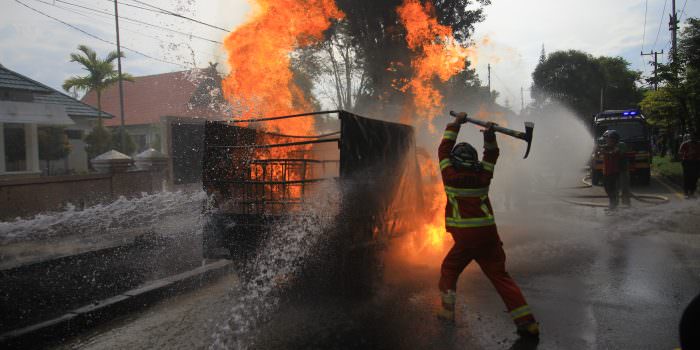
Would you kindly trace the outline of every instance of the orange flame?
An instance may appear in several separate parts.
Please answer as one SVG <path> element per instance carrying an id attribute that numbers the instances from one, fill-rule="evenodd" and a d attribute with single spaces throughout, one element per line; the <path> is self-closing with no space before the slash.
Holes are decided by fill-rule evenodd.
<path id="1" fill-rule="evenodd" d="M 227 99 L 235 106 L 241 107 L 238 117 L 245 118 L 282 115 L 309 110 L 311 106 L 301 90 L 293 81 L 293 76 L 290 66 L 290 54 L 297 48 L 310 45 L 322 39 L 324 31 L 330 27 L 332 19 L 341 19 L 344 15 L 336 6 L 333 0 L 253 0 L 254 12 L 251 18 L 244 24 L 237 28 L 225 39 L 224 46 L 227 53 L 230 73 L 223 83 L 222 90 Z M 265 127 L 274 131 L 304 135 L 314 130 L 312 118 L 297 118 L 290 120 L 285 120 L 266 122 Z"/>
<path id="2" fill-rule="evenodd" d="M 409 81 L 397 81 L 393 84 L 401 91 L 411 93 L 413 108 L 407 108 L 403 111 L 414 111 L 414 120 L 404 120 L 416 124 L 427 119 L 429 130 L 434 133 L 432 119 L 443 110 L 443 95 L 433 83 L 437 81 L 445 82 L 465 69 L 467 57 L 475 62 L 477 52 L 471 47 L 466 47 L 457 42 L 450 27 L 438 23 L 432 3 L 428 1 L 423 4 L 418 0 L 404 0 L 402 5 L 396 10 L 406 30 L 406 38 L 408 46 L 415 54 L 411 63 L 413 74 Z M 412 263 L 432 265 L 439 264 L 450 243 L 444 224 L 444 211 L 446 199 L 436 158 L 433 153 L 421 152 L 419 160 L 424 181 L 423 192 L 427 199 L 424 222 L 398 249 L 400 257 L 404 260 Z"/>
<path id="3" fill-rule="evenodd" d="M 336 6 L 333 0 L 251 0 L 255 11 L 246 23 L 237 28 L 225 39 L 224 46 L 227 53 L 230 73 L 222 82 L 222 89 L 225 97 L 232 105 L 238 107 L 237 118 L 243 119 L 287 115 L 309 110 L 311 106 L 303 92 L 293 81 L 290 56 L 295 49 L 314 44 L 323 38 L 324 31 L 329 28 L 333 19 L 341 19 L 344 15 Z M 264 130 L 289 135 L 310 135 L 315 134 L 313 119 L 305 117 L 270 121 L 258 125 Z M 290 169 L 283 165 L 271 165 L 267 171 L 261 168 L 251 168 L 250 178 L 266 181 L 282 181 L 303 179 L 308 175 L 308 171 L 294 168 Z M 255 159 L 270 159 L 305 158 L 311 147 L 307 146 L 274 148 L 255 151 Z M 270 185 L 268 189 L 283 197 L 298 197 L 301 191 L 296 187 L 274 188 Z M 289 142 L 293 139 L 276 137 L 272 143 Z M 258 140 L 263 144 L 267 140 Z"/>
<path id="4" fill-rule="evenodd" d="M 408 83 L 401 88 L 402 91 L 410 91 L 413 96 L 413 100 L 418 116 L 431 120 L 442 108 L 442 93 L 431 84 L 434 78 L 444 82 L 464 69 L 467 57 L 475 58 L 473 49 L 460 45 L 453 37 L 452 29 L 448 26 L 439 24 L 435 16 L 434 9 L 430 2 L 426 2 L 424 6 L 417 0 L 404 0 L 403 4 L 397 9 L 400 19 L 407 31 L 407 45 L 416 55 L 412 62 L 414 74 Z"/>

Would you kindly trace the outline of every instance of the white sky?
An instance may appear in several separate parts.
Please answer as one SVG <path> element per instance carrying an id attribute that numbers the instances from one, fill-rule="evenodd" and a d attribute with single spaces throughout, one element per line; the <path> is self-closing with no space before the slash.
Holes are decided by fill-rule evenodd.
<path id="1" fill-rule="evenodd" d="M 482 80 L 486 83 L 486 63 L 492 64 L 492 87 L 501 93 L 500 103 L 507 98 L 516 110 L 520 108 L 520 87 L 525 88 L 525 104 L 529 101 L 530 75 L 536 65 L 543 43 L 547 52 L 568 49 L 578 49 L 597 55 L 622 56 L 632 63 L 634 69 L 650 71 L 639 55 L 644 37 L 643 49 L 646 53 L 651 49 L 668 51 L 669 41 L 668 22 L 671 0 L 532 0 L 494 0 L 486 10 L 487 20 L 476 26 L 475 41 L 488 37 L 492 43 L 480 46 L 477 70 Z M 65 78 L 81 72 L 79 65 L 68 62 L 68 56 L 80 44 L 86 44 L 96 49 L 102 56 L 113 47 L 34 12 L 13 0 L 0 0 L 0 64 L 58 89 Z M 225 59 L 219 45 L 121 20 L 121 40 L 123 46 L 132 48 L 157 58 L 191 66 L 193 56 L 197 66 L 205 66 L 208 61 L 221 61 Z M 112 14 L 114 4 L 109 0 L 18 0 L 41 11 L 110 41 L 114 41 L 114 23 L 112 17 L 69 5 L 64 2 L 101 9 Z M 232 28 L 243 21 L 250 8 L 245 0 L 142 0 L 149 4 L 184 14 L 224 28 Z M 125 6 L 136 3 L 132 0 L 122 0 L 119 15 L 220 41 L 227 33 L 190 22 Z M 154 74 L 183 69 L 179 66 L 155 61 L 125 50 L 124 71 L 136 75 Z M 685 3 L 683 18 L 700 16 L 700 0 L 677 0 L 677 12 L 681 12 Z M 645 4 L 648 4 L 646 19 L 646 33 L 644 33 Z"/>
<path id="2" fill-rule="evenodd" d="M 630 62 L 633 69 L 651 73 L 651 66 L 643 65 L 652 58 L 646 55 L 643 60 L 640 53 L 643 49 L 647 54 L 650 50 L 670 52 L 670 34 L 668 27 L 671 0 L 536 0 L 532 1 L 512 0 L 493 0 L 492 5 L 486 8 L 486 20 L 476 27 L 475 37 L 477 41 L 486 36 L 492 41 L 490 45 L 480 47 L 477 68 L 480 77 L 486 83 L 487 71 L 486 64 L 492 63 L 492 88 L 500 92 L 501 104 L 507 97 L 514 109 L 520 110 L 520 88 L 524 87 L 525 105 L 529 100 L 529 88 L 531 84 L 531 74 L 537 64 L 543 44 L 547 53 L 559 50 L 578 49 L 595 55 L 622 56 Z M 676 0 L 677 11 L 682 23 L 688 17 L 700 17 L 700 5 L 698 0 L 687 0 L 683 14 L 680 18 L 685 0 Z M 645 4 L 648 4 L 645 29 Z M 663 62 L 667 61 L 664 54 Z"/>

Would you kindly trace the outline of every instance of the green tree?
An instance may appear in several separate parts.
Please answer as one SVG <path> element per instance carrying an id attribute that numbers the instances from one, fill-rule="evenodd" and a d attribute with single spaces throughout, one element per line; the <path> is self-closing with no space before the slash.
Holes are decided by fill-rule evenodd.
<path id="1" fill-rule="evenodd" d="M 637 85 L 641 78 L 641 73 L 629 69 L 630 63 L 621 57 L 610 57 L 602 56 L 597 58 L 598 63 L 600 64 L 604 75 L 604 98 L 603 105 L 604 109 L 624 109 L 636 107 L 642 98 L 642 92 Z"/>
<path id="2" fill-rule="evenodd" d="M 65 133 L 64 128 L 60 127 L 42 127 L 37 130 L 38 142 L 39 159 L 47 161 L 48 167 L 48 175 L 52 175 L 51 163 L 52 161 L 65 158 L 71 152 L 71 146 Z"/>
<path id="3" fill-rule="evenodd" d="M 653 115 L 661 119 L 672 118 L 677 119 L 671 124 L 676 125 L 675 133 L 682 133 L 693 129 L 700 130 L 700 116 L 698 112 L 700 108 L 700 57 L 700 18 L 689 18 L 679 36 L 678 55 L 668 64 L 659 64 L 657 78 L 651 77 L 646 80 L 651 84 L 657 83 L 661 84 L 666 96 L 674 98 L 677 109 L 674 117 L 669 117 L 665 115 Z M 652 110 L 664 110 L 660 107 L 654 106 L 652 102 L 668 102 L 664 100 L 647 100 L 647 109 Z"/>
<path id="4" fill-rule="evenodd" d="M 83 92 L 94 91 L 97 99 L 98 119 L 98 125 L 94 128 L 90 134 L 86 136 L 85 141 L 88 145 L 87 150 L 88 156 L 91 158 L 110 150 L 112 137 L 109 132 L 103 127 L 101 101 L 102 93 L 105 89 L 119 81 L 119 74 L 114 65 L 114 61 L 120 56 L 116 51 L 110 51 L 104 59 L 99 58 L 94 50 L 85 45 L 78 45 L 78 51 L 70 54 L 71 62 L 79 63 L 86 72 L 87 70 L 87 75 L 81 76 L 74 76 L 65 80 L 62 87 L 66 91 L 74 90 Z M 126 73 L 122 73 L 121 79 L 125 81 L 134 81 L 133 77 Z M 124 57 L 123 52 L 120 57 Z"/>
<path id="5" fill-rule="evenodd" d="M 684 69 L 682 76 L 683 89 L 686 94 L 683 100 L 685 107 L 685 111 L 691 124 L 693 124 L 688 126 L 700 132 L 700 19 L 696 18 L 688 18 L 687 22 L 680 35 L 678 48 L 679 54 L 679 58 Z"/>
<path id="6" fill-rule="evenodd" d="M 108 53 L 104 60 L 97 57 L 97 53 L 92 49 L 85 45 L 78 45 L 79 52 L 70 54 L 71 60 L 69 61 L 79 63 L 88 74 L 83 76 L 74 76 L 65 80 L 62 86 L 64 90 L 68 92 L 72 89 L 85 92 L 92 91 L 96 92 L 98 113 L 98 125 L 102 125 L 101 95 L 104 90 L 111 85 L 119 81 L 119 75 L 114 66 L 114 62 L 119 56 L 116 50 Z M 133 77 L 126 73 L 122 73 L 121 79 L 127 81 L 133 81 Z M 120 57 L 124 57 L 123 52 Z"/>
<path id="7" fill-rule="evenodd" d="M 372 110 L 378 105 L 383 106 L 398 104 L 405 98 L 405 94 L 395 89 L 395 82 L 410 78 L 412 73 L 411 64 L 412 53 L 406 42 L 406 31 L 400 21 L 396 10 L 404 0 L 336 0 L 336 4 L 346 15 L 345 19 L 330 29 L 326 34 L 334 41 L 323 43 L 333 48 L 337 59 L 329 82 L 335 90 L 328 93 L 336 103 L 344 108 L 352 108 L 357 111 Z M 473 32 L 475 24 L 484 20 L 484 6 L 490 5 L 490 0 L 431 0 L 434 14 L 440 24 L 452 27 L 456 40 L 466 44 Z M 320 46 L 318 49 L 329 53 L 328 46 Z"/>
<path id="8" fill-rule="evenodd" d="M 124 154 L 128 155 L 132 155 L 136 150 L 136 145 L 130 133 L 122 128 L 113 128 L 111 134 L 111 138 L 112 142 L 110 147 Z M 122 129 L 124 133 L 124 138 L 122 138 Z M 124 144 L 122 146 L 122 140 L 124 140 Z"/>
<path id="9" fill-rule="evenodd" d="M 587 120 L 589 116 L 599 111 L 602 103 L 604 109 L 620 109 L 634 107 L 638 104 L 642 96 L 636 84 L 640 77 L 640 73 L 629 69 L 629 63 L 620 57 L 608 57 L 602 56 L 597 58 L 587 53 L 573 50 L 559 51 L 549 54 L 536 68 L 532 75 L 533 81 L 531 93 L 536 105 L 540 106 L 555 101 L 560 102 L 574 110 L 582 119 Z"/>
<path id="10" fill-rule="evenodd" d="M 87 144 L 86 149 L 89 160 L 101 154 L 111 150 L 112 142 L 112 136 L 108 130 L 103 126 L 98 124 L 97 126 L 93 128 L 92 132 L 86 136 L 84 140 Z"/>
<path id="11" fill-rule="evenodd" d="M 599 110 L 600 91 L 604 86 L 605 82 L 603 69 L 599 63 L 592 55 L 575 50 L 557 51 L 549 54 L 543 63 L 537 65 L 533 73 L 532 97 L 537 105 L 542 105 L 553 100 L 564 104 L 571 108 L 582 118 L 589 116 Z"/>
<path id="12" fill-rule="evenodd" d="M 655 91 L 653 90 L 646 91 L 643 99 L 640 104 L 642 111 L 652 125 L 664 128 L 674 128 L 678 127 L 677 123 L 679 120 L 677 117 L 681 111 L 681 107 L 678 100 L 668 88 L 663 87 Z"/>

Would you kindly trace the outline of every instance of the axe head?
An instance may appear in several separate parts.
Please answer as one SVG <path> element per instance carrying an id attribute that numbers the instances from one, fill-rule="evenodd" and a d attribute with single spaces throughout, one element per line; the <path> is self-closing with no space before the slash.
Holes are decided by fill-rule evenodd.
<path id="1" fill-rule="evenodd" d="M 527 148 L 524 157 L 525 160 L 528 156 L 530 151 L 534 128 L 534 123 L 532 122 L 525 122 L 525 137 L 523 138 L 527 143 Z"/>

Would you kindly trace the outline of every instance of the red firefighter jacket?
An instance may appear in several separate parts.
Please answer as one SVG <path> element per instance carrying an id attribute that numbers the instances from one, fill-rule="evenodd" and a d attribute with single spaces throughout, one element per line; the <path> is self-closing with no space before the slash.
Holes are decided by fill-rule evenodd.
<path id="1" fill-rule="evenodd" d="M 693 160 L 695 161 L 700 160 L 700 142 L 696 141 L 687 141 L 682 143 L 679 150 L 679 156 L 681 160 Z"/>
<path id="2" fill-rule="evenodd" d="M 625 144 L 619 141 L 615 146 L 610 147 L 606 146 L 603 151 L 603 175 L 616 175 L 623 171 L 626 171 L 628 162 L 626 152 L 627 152 L 627 148 Z"/>
<path id="3" fill-rule="evenodd" d="M 460 128 L 460 124 L 448 124 L 438 150 L 441 172 L 444 186 L 447 197 L 447 202 L 445 211 L 446 227 L 448 232 L 481 231 L 496 232 L 493 211 L 488 195 L 490 185 L 496 161 L 499 155 L 499 150 L 494 134 L 484 133 L 484 151 L 480 169 L 464 169 L 453 166 L 450 159 L 450 153 L 455 144 Z"/>

